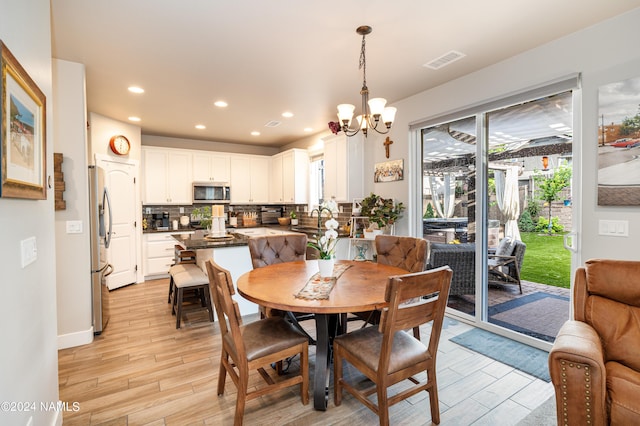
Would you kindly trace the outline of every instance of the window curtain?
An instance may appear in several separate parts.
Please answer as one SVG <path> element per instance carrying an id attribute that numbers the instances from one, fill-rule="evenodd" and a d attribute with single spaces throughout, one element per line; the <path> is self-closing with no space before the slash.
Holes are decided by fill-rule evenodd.
<path id="1" fill-rule="evenodd" d="M 500 210 L 506 218 L 505 227 L 505 237 L 510 237 L 516 240 L 521 240 L 520 234 L 517 221 L 520 213 L 518 182 L 518 167 L 508 167 L 504 170 L 494 170 L 497 203 Z"/>
<path id="2" fill-rule="evenodd" d="M 448 173 L 442 177 L 429 176 L 429 185 L 435 209 L 438 216 L 444 218 L 449 218 L 453 216 L 455 204 L 455 177 Z"/>

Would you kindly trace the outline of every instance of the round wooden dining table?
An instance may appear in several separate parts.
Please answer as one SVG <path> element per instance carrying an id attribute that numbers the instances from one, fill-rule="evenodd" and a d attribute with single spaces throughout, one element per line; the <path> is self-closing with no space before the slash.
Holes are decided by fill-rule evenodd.
<path id="1" fill-rule="evenodd" d="M 260 305 L 285 311 L 315 314 L 316 338 L 316 357 L 313 388 L 314 406 L 316 410 L 326 410 L 328 399 L 328 386 L 331 346 L 338 329 L 338 316 L 343 313 L 367 311 L 386 307 L 385 292 L 388 276 L 407 274 L 406 270 L 397 267 L 366 261 L 337 261 L 336 264 L 345 264 L 349 266 L 338 278 L 327 299 L 319 300 L 312 300 L 296 297 L 299 291 L 305 287 L 314 274 L 318 272 L 317 260 L 308 260 L 280 263 L 254 269 L 240 276 L 237 282 L 238 292 L 245 298 Z"/>

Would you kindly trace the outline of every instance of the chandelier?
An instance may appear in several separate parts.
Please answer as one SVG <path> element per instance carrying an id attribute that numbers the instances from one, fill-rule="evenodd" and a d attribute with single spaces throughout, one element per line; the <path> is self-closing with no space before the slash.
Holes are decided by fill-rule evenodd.
<path id="1" fill-rule="evenodd" d="M 392 125 L 396 112 L 396 107 L 385 107 L 387 101 L 383 98 L 375 98 L 369 99 L 369 91 L 366 82 L 366 74 L 365 37 L 372 32 L 372 27 L 368 26 L 361 26 L 356 29 L 357 34 L 362 35 L 361 49 L 359 63 L 359 67 L 363 72 L 363 81 L 362 88 L 360 92 L 362 99 L 362 114 L 357 116 L 356 120 L 359 125 L 355 128 L 351 128 L 351 124 L 354 114 L 355 106 L 350 104 L 341 104 L 337 106 L 339 123 L 340 128 L 348 137 L 355 136 L 361 129 L 365 137 L 366 137 L 370 128 L 378 133 L 383 134 L 388 133 Z M 384 124 L 385 128 L 378 129 L 381 120 Z"/>

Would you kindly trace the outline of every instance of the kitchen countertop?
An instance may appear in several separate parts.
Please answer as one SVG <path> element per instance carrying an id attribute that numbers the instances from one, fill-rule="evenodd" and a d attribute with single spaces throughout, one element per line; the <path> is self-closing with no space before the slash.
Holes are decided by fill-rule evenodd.
<path id="1" fill-rule="evenodd" d="M 228 237 L 210 239 L 205 237 L 205 230 L 190 227 L 176 230 L 178 231 L 170 230 L 166 231 L 150 230 L 145 230 L 144 233 L 169 233 L 187 249 L 197 250 L 195 249 L 220 248 L 247 245 L 250 237 L 234 232 L 236 228 L 226 228 Z M 289 231 L 305 233 L 310 237 L 318 233 L 315 228 L 298 228 L 294 226 L 264 225 L 256 228 L 267 228 L 284 231 Z M 340 230 L 338 238 L 344 238 L 349 235 Z M 237 229 L 252 229 L 250 227 Z"/>

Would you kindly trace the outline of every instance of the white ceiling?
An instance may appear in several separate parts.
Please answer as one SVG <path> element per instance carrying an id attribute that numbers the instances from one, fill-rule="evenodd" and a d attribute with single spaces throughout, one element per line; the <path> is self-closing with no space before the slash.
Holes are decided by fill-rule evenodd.
<path id="1" fill-rule="evenodd" d="M 138 115 L 143 134 L 278 147 L 310 135 L 303 128 L 313 128 L 312 134 L 327 130 L 327 123 L 334 120 L 337 103 L 360 104 L 362 77 L 358 64 L 361 39 L 354 30 L 362 24 L 374 27 L 367 39 L 367 81 L 372 97 L 384 97 L 392 103 L 639 6 L 640 0 L 484 0 L 459 0 L 446 2 L 433 0 L 330 0 L 321 1 L 269 0 L 51 0 L 54 58 L 86 64 L 88 110 L 123 122 Z M 464 58 L 436 71 L 422 65 L 452 50 L 466 54 Z M 126 91 L 132 84 L 146 89 L 144 94 L 136 95 Z M 214 107 L 212 103 L 221 98 L 230 104 L 225 110 Z M 278 127 L 265 127 L 266 122 L 281 121 Z M 292 111 L 293 118 L 282 118 L 283 111 Z M 205 124 L 206 130 L 196 130 L 195 124 Z M 257 138 L 249 134 L 254 130 L 262 133 Z"/>

